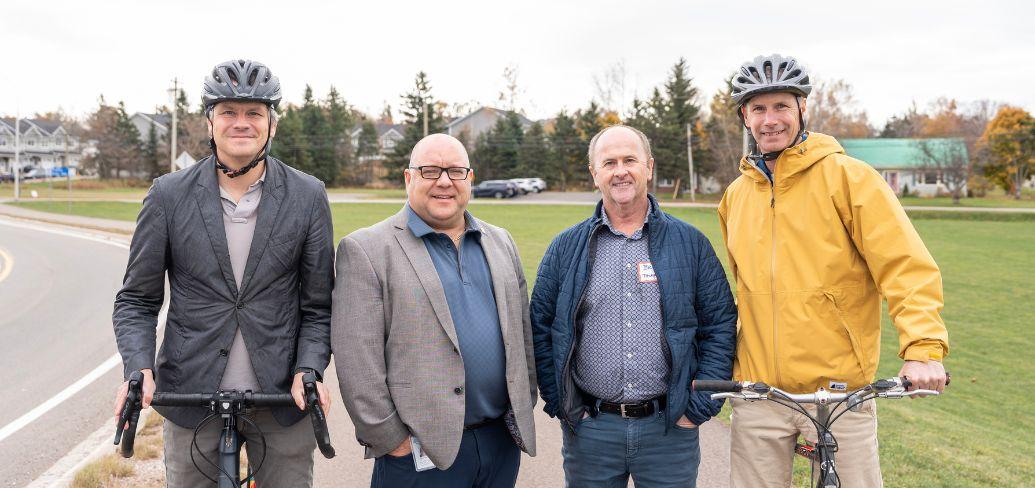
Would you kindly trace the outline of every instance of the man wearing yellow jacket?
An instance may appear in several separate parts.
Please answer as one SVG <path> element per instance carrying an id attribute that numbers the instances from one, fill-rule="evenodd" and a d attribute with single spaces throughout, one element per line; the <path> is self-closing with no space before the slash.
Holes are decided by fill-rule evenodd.
<path id="1" fill-rule="evenodd" d="M 941 276 L 938 267 L 908 219 L 894 193 L 871 166 L 847 156 L 834 137 L 805 131 L 806 98 L 812 89 L 808 73 L 795 59 L 773 54 L 746 62 L 733 78 L 733 98 L 739 105 L 739 114 L 754 138 L 754 151 L 740 162 L 741 176 L 729 186 L 717 210 L 736 283 L 739 321 L 734 377 L 737 381 L 760 381 L 793 393 L 812 392 L 821 387 L 834 391 L 848 391 L 874 381 L 879 357 L 881 300 L 885 297 L 899 337 L 899 355 L 904 361 L 899 376 L 908 376 L 916 388 L 942 390 L 947 379 L 941 361 L 948 352 L 948 336 L 940 313 L 943 303 Z M 774 402 L 733 401 L 731 443 L 731 486 L 736 487 L 785 487 L 790 484 L 793 450 L 799 433 L 814 443 L 816 430 L 804 416 Z M 882 485 L 877 449 L 875 405 L 872 401 L 838 419 L 832 430 L 838 443 L 837 470 L 843 487 L 874 487 Z"/>

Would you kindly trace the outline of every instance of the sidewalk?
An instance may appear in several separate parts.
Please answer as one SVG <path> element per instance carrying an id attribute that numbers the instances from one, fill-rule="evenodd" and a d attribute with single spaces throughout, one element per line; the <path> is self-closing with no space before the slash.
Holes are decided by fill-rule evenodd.
<path id="1" fill-rule="evenodd" d="M 0 215 L 19 219 L 36 221 L 88 229 L 117 234 L 130 235 L 135 231 L 135 223 L 123 221 L 86 217 L 38 211 L 0 203 Z"/>

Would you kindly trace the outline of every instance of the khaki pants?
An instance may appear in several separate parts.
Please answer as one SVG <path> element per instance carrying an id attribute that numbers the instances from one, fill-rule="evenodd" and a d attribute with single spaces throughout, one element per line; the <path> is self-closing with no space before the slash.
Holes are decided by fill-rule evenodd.
<path id="1" fill-rule="evenodd" d="M 770 401 L 751 402 L 734 399 L 731 431 L 731 488 L 753 488 L 758 487 L 785 488 L 791 485 L 794 450 L 799 434 L 814 444 L 817 439 L 816 427 L 802 414 Z M 835 466 L 843 488 L 878 488 L 883 486 L 878 457 L 876 403 L 869 401 L 863 404 L 860 412 L 847 412 L 833 424 L 832 432 L 838 444 L 838 450 L 835 455 Z M 806 410 L 815 417 L 815 405 L 806 405 Z M 815 472 L 818 476 L 818 464 Z"/>
<path id="2" fill-rule="evenodd" d="M 312 423 L 305 418 L 291 426 L 283 427 L 274 419 L 270 410 L 263 408 L 245 414 L 261 429 L 267 444 L 267 450 L 260 470 L 256 475 L 256 482 L 259 487 L 307 488 L 313 485 L 313 456 L 316 444 Z M 216 485 L 201 474 L 191 460 L 191 443 L 194 432 L 165 420 L 163 433 L 167 488 L 194 488 Z M 197 446 L 212 461 L 218 463 L 218 442 L 223 426 L 222 419 L 214 419 L 198 433 Z M 246 422 L 238 422 L 238 427 L 253 470 L 263 455 L 263 444 L 254 427 Z M 216 478 L 218 473 L 216 468 L 203 460 L 196 450 L 194 459 L 210 478 Z"/>

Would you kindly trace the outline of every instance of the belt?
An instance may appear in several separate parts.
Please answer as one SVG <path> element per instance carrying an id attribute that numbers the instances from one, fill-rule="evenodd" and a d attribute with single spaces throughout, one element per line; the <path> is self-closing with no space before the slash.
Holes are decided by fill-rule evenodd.
<path id="1" fill-rule="evenodd" d="M 492 424 L 502 420 L 503 416 L 497 418 L 489 419 L 463 426 L 465 431 L 478 429 Z"/>
<path id="2" fill-rule="evenodd" d="M 632 403 L 614 403 L 602 401 L 583 392 L 583 402 L 589 409 L 591 415 L 595 417 L 601 412 L 619 415 L 624 418 L 639 418 L 652 415 L 665 409 L 666 405 L 666 396 L 660 396 L 653 399 Z"/>

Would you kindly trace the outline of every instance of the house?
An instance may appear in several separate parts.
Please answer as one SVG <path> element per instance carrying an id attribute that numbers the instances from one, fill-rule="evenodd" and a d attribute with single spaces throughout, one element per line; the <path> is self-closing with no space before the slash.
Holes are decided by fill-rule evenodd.
<path id="1" fill-rule="evenodd" d="M 483 106 L 465 116 L 454 119 L 446 125 L 446 133 L 463 141 L 471 148 L 478 136 L 492 129 L 498 121 L 504 118 L 510 113 L 509 111 Z M 533 121 L 518 113 L 523 129 L 527 131 L 529 127 L 533 125 Z"/>
<path id="2" fill-rule="evenodd" d="M 359 180 L 364 184 L 379 185 L 387 173 L 384 164 L 385 159 L 394 152 L 395 147 L 404 137 L 404 126 L 400 124 L 394 124 L 389 121 L 379 121 L 374 123 L 378 144 L 377 154 L 365 155 L 358 157 L 358 163 L 364 166 L 364 170 Z M 362 124 L 359 124 L 350 134 L 352 148 L 358 148 L 360 137 L 362 133 Z"/>
<path id="3" fill-rule="evenodd" d="M 950 192 L 942 180 L 942 175 L 939 171 L 925 168 L 926 162 L 920 146 L 920 141 L 925 141 L 933 147 L 958 146 L 952 151 L 962 151 L 963 156 L 968 153 L 963 139 L 954 138 L 911 139 L 907 138 L 870 138 L 868 139 L 843 139 L 839 141 L 849 156 L 863 161 L 874 167 L 882 176 L 896 194 L 903 195 L 904 191 L 920 196 L 933 196 Z M 949 151 L 935 150 L 936 154 Z"/>
<path id="4" fill-rule="evenodd" d="M 171 123 L 171 114 L 167 113 L 146 114 L 146 113 L 139 112 L 130 117 L 130 121 L 136 128 L 142 143 L 146 143 L 149 136 L 150 127 L 153 126 L 155 129 L 156 138 L 160 141 L 167 137 Z"/>
<path id="5" fill-rule="evenodd" d="M 0 118 L 0 172 L 11 173 L 15 164 L 15 134 L 16 124 L 20 130 L 19 143 L 20 147 L 19 154 L 20 165 L 24 172 L 31 168 L 37 168 L 49 172 L 52 168 L 67 167 L 78 167 L 82 156 L 82 149 L 78 137 L 70 135 L 61 122 L 43 119 L 22 119 L 18 122 L 13 118 Z"/>

